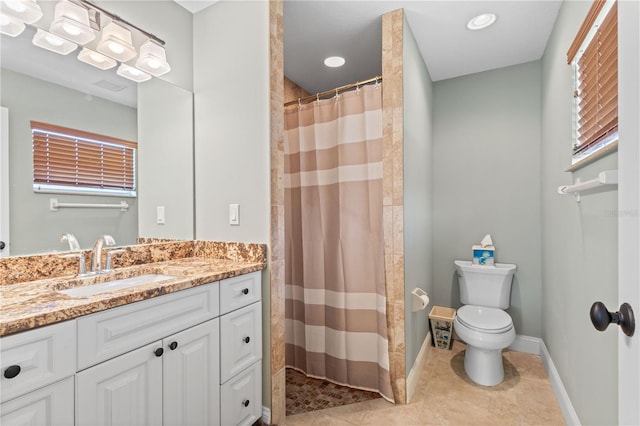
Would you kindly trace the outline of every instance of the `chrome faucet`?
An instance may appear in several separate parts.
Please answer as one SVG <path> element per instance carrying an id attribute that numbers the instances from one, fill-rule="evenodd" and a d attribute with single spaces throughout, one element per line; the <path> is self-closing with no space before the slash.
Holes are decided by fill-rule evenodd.
<path id="1" fill-rule="evenodd" d="M 102 251 L 104 246 L 111 246 L 115 245 L 115 241 L 112 236 L 108 235 L 104 235 L 99 237 L 94 246 L 92 251 L 91 258 L 91 273 L 99 273 L 103 270 L 102 265 Z"/>

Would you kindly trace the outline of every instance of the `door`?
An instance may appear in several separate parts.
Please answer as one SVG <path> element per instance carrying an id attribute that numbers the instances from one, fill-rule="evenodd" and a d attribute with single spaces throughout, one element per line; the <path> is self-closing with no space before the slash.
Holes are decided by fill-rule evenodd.
<path id="1" fill-rule="evenodd" d="M 164 339 L 163 373 L 164 385 L 164 426 L 177 425 L 184 426 L 191 425 L 196 426 L 215 425 L 220 424 L 219 389 L 219 319 L 216 318 Z"/>
<path id="2" fill-rule="evenodd" d="M 9 142 L 8 125 L 8 109 L 2 106 L 0 109 L 1 118 L 0 127 L 0 257 L 5 257 L 9 256 L 9 169 L 8 146 Z"/>
<path id="3" fill-rule="evenodd" d="M 162 425 L 162 342 L 156 342 L 87 369 L 76 374 L 76 424 L 100 426 L 105 425 L 113 426 L 117 425 L 124 426 L 136 425 L 141 426 Z"/>
<path id="4" fill-rule="evenodd" d="M 640 83 L 638 77 L 640 73 L 640 2 L 634 1 L 618 2 L 619 12 L 619 133 L 620 137 L 618 157 L 619 169 L 619 303 L 629 303 L 635 312 L 636 324 L 635 333 L 631 338 L 620 332 L 618 347 L 618 374 L 619 424 L 640 425 L 640 345 L 640 265 L 640 123 L 638 119 L 640 115 Z"/>

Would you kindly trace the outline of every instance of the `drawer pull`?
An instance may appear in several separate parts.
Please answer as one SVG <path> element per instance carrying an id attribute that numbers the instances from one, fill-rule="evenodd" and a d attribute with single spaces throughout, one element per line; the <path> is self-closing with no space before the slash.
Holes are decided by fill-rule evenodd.
<path id="1" fill-rule="evenodd" d="M 250 403 L 251 402 L 247 399 L 242 401 L 242 405 L 245 407 L 248 407 Z"/>
<path id="2" fill-rule="evenodd" d="M 154 352 L 155 356 L 158 357 L 162 356 L 164 351 L 163 348 L 157 348 Z"/>
<path id="3" fill-rule="evenodd" d="M 11 379 L 16 377 L 21 371 L 21 367 L 18 365 L 12 365 L 7 368 L 4 372 L 4 377 L 8 379 Z"/>
<path id="4" fill-rule="evenodd" d="M 249 289 L 247 288 L 243 288 L 245 289 L 241 290 L 241 293 L 245 295 L 247 295 L 249 293 Z"/>
<path id="5" fill-rule="evenodd" d="M 246 344 L 248 344 L 250 342 L 250 338 L 251 337 L 247 336 L 241 340 Z"/>
<path id="6" fill-rule="evenodd" d="M 178 343 L 174 341 L 175 342 L 171 342 L 169 345 L 170 350 L 174 350 L 178 347 Z"/>

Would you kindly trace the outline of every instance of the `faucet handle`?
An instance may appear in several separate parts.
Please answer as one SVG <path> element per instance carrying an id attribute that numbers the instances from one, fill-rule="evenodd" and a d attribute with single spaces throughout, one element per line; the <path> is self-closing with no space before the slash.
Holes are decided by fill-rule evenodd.
<path id="1" fill-rule="evenodd" d="M 65 258 L 77 258 L 79 259 L 78 272 L 78 276 L 82 276 L 87 274 L 86 269 L 86 265 L 84 253 L 80 252 L 81 253 L 75 253 L 63 255 L 60 257 Z"/>
<path id="2" fill-rule="evenodd" d="M 111 235 L 103 235 L 104 242 L 106 246 L 114 246 L 116 243 L 114 239 Z"/>
<path id="3" fill-rule="evenodd" d="M 109 250 L 107 253 L 106 262 L 106 266 L 104 270 L 104 272 L 111 272 L 113 271 L 112 262 L 112 258 L 113 254 L 116 254 L 126 252 L 126 250 L 122 249 L 116 249 L 112 250 Z"/>
<path id="4" fill-rule="evenodd" d="M 80 247 L 78 242 L 74 234 L 68 233 L 62 235 L 60 242 L 67 242 L 69 245 L 69 249 L 72 251 L 79 251 Z"/>

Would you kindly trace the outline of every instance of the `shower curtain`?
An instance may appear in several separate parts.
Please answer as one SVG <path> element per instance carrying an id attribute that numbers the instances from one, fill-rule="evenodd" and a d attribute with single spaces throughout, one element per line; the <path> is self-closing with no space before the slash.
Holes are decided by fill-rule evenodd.
<path id="1" fill-rule="evenodd" d="M 379 83 L 341 94 L 331 99 L 317 101 L 285 110 L 285 262 L 286 364 L 310 376 L 361 389 L 378 392 L 388 400 L 393 401 L 389 365 L 386 311 L 382 201 L 382 89 Z"/>

